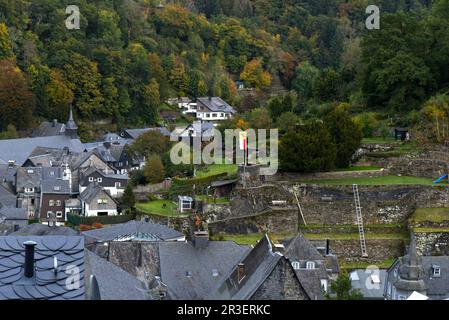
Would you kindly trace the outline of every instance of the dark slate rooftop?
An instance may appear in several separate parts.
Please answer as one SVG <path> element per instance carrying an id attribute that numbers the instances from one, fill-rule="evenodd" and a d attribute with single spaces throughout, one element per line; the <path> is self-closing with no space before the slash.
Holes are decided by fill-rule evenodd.
<path id="1" fill-rule="evenodd" d="M 61 135 L 65 133 L 65 124 L 57 122 L 58 121 L 43 121 L 37 129 L 35 129 L 31 135 L 31 137 L 39 137 L 56 136 Z"/>
<path id="2" fill-rule="evenodd" d="M 201 97 L 197 99 L 197 103 L 201 104 L 213 112 L 219 112 L 230 113 L 234 114 L 235 112 L 234 108 L 232 107 L 226 102 L 219 97 Z"/>
<path id="3" fill-rule="evenodd" d="M 449 298 L 449 256 L 422 256 L 422 262 L 425 274 L 425 281 L 427 288 L 427 295 L 432 299 L 442 299 Z M 440 272 L 440 277 L 433 277 L 432 266 L 439 266 L 441 271 Z"/>
<path id="4" fill-rule="evenodd" d="M 249 253 L 242 259 L 236 263 L 229 274 L 225 276 L 222 282 L 217 287 L 210 291 L 210 295 L 207 296 L 206 299 L 213 300 L 249 300 L 271 273 L 282 257 L 282 255 L 276 252 L 273 252 L 272 245 L 267 235 L 265 235 Z M 245 277 L 239 284 L 238 279 L 238 273 L 237 264 L 242 262 L 245 266 Z"/>
<path id="5" fill-rule="evenodd" d="M 83 145 L 79 139 L 71 139 L 70 137 L 63 135 L 57 136 L 43 137 L 0 140 L 0 159 L 7 163 L 10 160 L 15 161 L 16 165 L 21 166 L 27 159 L 30 154 L 36 147 L 61 148 L 68 147 L 70 151 L 77 152 L 81 152 L 84 150 Z"/>
<path id="6" fill-rule="evenodd" d="M 159 243 L 160 266 L 162 282 L 168 286 L 169 292 L 172 299 L 182 299 L 191 300 L 204 299 L 211 291 L 215 287 L 221 283 L 223 279 L 245 255 L 249 251 L 248 247 L 240 246 L 234 242 L 230 241 L 210 241 L 207 247 L 202 249 L 196 247 L 190 242 L 163 242 Z"/>
<path id="7" fill-rule="evenodd" d="M 292 239 L 285 250 L 284 255 L 289 261 L 291 263 L 299 263 L 299 268 L 294 269 L 297 277 L 310 299 L 315 300 L 323 300 L 324 298 L 321 286 L 321 280 L 328 280 L 328 275 L 326 269 L 325 257 L 301 234 L 299 234 L 294 238 Z M 306 269 L 306 263 L 310 261 L 315 263 L 315 269 Z"/>
<path id="8" fill-rule="evenodd" d="M 51 194 L 71 194 L 70 183 L 68 180 L 56 179 L 58 180 L 43 180 L 41 184 L 41 189 L 42 193 Z"/>
<path id="9" fill-rule="evenodd" d="M 114 225 L 113 226 L 82 232 L 86 237 L 100 242 L 113 241 L 126 241 L 130 240 L 149 241 L 166 241 L 178 239 L 184 237 L 184 234 L 175 230 L 159 224 L 149 222 L 132 220 L 126 223 Z"/>
<path id="10" fill-rule="evenodd" d="M 66 227 L 50 227 L 44 224 L 35 223 L 35 224 L 28 225 L 13 233 L 10 235 L 21 236 L 77 236 L 80 234 L 73 229 Z"/>
<path id="11" fill-rule="evenodd" d="M 4 187 L 5 186 L 0 185 L 0 208 L 5 207 L 15 207 L 16 205 L 16 196 Z"/>
<path id="12" fill-rule="evenodd" d="M 90 275 L 94 275 L 97 279 L 100 291 L 101 300 L 148 300 L 151 298 L 143 283 L 133 276 L 120 268 L 86 249 L 85 252 L 85 281 L 86 291 L 89 291 L 89 279 Z"/>
<path id="13" fill-rule="evenodd" d="M 383 300 L 385 296 L 383 296 L 387 273 L 386 270 L 379 270 L 375 273 L 371 273 L 364 269 L 359 269 L 351 272 L 350 275 L 351 283 L 353 288 L 360 290 L 365 299 L 379 299 Z M 372 275 L 377 275 L 381 283 L 373 283 L 372 279 Z M 367 283 L 371 284 L 368 288 Z"/>
<path id="14" fill-rule="evenodd" d="M 94 183 L 90 183 L 86 188 L 79 196 L 80 199 L 85 202 L 89 203 L 97 194 L 103 190 L 102 187 Z"/>
<path id="15" fill-rule="evenodd" d="M 146 132 L 157 130 L 162 134 L 167 137 L 169 137 L 171 133 L 170 132 L 167 128 L 163 127 L 159 127 L 155 128 L 151 128 L 131 129 L 127 129 L 123 130 L 133 139 L 136 139 Z"/>
<path id="16" fill-rule="evenodd" d="M 2 216 L 7 220 L 28 220 L 28 216 L 25 208 L 5 207 L 1 207 L 0 210 L 0 217 L 2 217 Z"/>
<path id="17" fill-rule="evenodd" d="M 0 182 L 14 183 L 14 175 L 16 174 L 18 166 L 10 166 L 7 164 L 0 164 Z"/>
<path id="18" fill-rule="evenodd" d="M 84 239 L 79 236 L 66 237 L 62 236 L 30 237 L 10 236 L 0 237 L 0 299 L 29 300 L 43 299 L 44 300 L 80 300 L 85 298 L 84 275 Z M 26 241 L 33 241 L 37 243 L 35 250 L 35 274 L 33 278 L 26 278 L 24 275 L 25 248 L 23 244 Z M 77 270 L 79 273 L 79 282 L 78 286 L 74 285 L 68 277 L 73 275 L 69 270 Z M 57 272 L 54 271 L 55 257 L 57 258 Z"/>

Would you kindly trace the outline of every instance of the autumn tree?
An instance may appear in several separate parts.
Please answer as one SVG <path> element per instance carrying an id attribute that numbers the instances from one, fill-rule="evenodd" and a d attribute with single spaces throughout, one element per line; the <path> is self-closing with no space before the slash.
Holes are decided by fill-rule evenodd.
<path id="1" fill-rule="evenodd" d="M 240 79 L 250 86 L 257 88 L 265 88 L 270 86 L 271 82 L 271 76 L 268 72 L 263 69 L 262 63 L 260 59 L 253 59 L 245 65 L 244 69 L 240 75 Z"/>
<path id="2" fill-rule="evenodd" d="M 63 74 L 61 70 L 53 69 L 49 71 L 50 81 L 46 86 L 46 92 L 48 97 L 49 103 L 49 109 L 48 116 L 52 119 L 58 119 L 62 122 L 66 118 L 69 112 L 69 106 L 72 102 L 74 98 L 73 91 L 69 88 L 68 83 Z"/>
<path id="3" fill-rule="evenodd" d="M 179 57 L 174 57 L 173 60 L 172 65 L 169 76 L 170 83 L 172 84 L 174 88 L 178 91 L 179 95 L 184 95 L 187 91 L 189 78 L 187 72 L 186 74 L 185 66 Z"/>
<path id="4" fill-rule="evenodd" d="M 64 70 L 65 76 L 68 80 L 70 89 L 74 91 L 74 103 L 76 107 L 80 112 L 82 116 L 88 119 L 92 119 L 94 115 L 107 114 L 103 104 L 104 100 L 100 90 L 101 80 L 101 76 L 97 69 L 97 64 L 91 61 L 87 58 L 77 53 L 73 54 L 71 62 L 64 66 Z"/>
<path id="5" fill-rule="evenodd" d="M 16 65 L 12 60 L 0 60 L 0 130 L 5 129 L 9 124 L 13 124 L 18 129 L 28 129 L 32 121 L 32 116 L 35 106 L 35 97 L 31 91 L 29 86 L 29 82 L 25 75 Z"/>
<path id="6" fill-rule="evenodd" d="M 12 48 L 11 42 L 10 40 L 7 26 L 3 23 L 0 23 L 0 60 L 6 59 L 10 59 L 14 57 L 14 54 Z"/>
<path id="7" fill-rule="evenodd" d="M 255 129 L 270 129 L 272 126 L 272 119 L 268 110 L 264 108 L 259 108 L 252 110 L 249 114 L 249 120 L 250 128 Z"/>
<path id="8" fill-rule="evenodd" d="M 146 156 L 147 157 L 152 154 L 156 154 L 160 155 L 168 151 L 170 146 L 168 138 L 163 135 L 159 130 L 151 130 L 146 132 L 138 137 L 131 146 L 131 151 L 138 154 L 142 156 Z"/>
<path id="9" fill-rule="evenodd" d="M 144 169 L 144 174 L 146 179 L 148 183 L 154 184 L 157 183 L 162 182 L 165 176 L 165 170 L 162 162 L 160 157 L 154 154 L 149 156 L 146 162 Z"/>

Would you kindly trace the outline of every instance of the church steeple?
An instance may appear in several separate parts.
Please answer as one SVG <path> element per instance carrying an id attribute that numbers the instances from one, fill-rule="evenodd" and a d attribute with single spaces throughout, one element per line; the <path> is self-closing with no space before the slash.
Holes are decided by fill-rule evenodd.
<path id="1" fill-rule="evenodd" d="M 71 139 L 78 139 L 77 130 L 78 128 L 73 118 L 73 111 L 72 106 L 70 106 L 70 110 L 69 119 L 66 124 L 65 129 L 65 133 L 66 135 L 71 137 Z"/>

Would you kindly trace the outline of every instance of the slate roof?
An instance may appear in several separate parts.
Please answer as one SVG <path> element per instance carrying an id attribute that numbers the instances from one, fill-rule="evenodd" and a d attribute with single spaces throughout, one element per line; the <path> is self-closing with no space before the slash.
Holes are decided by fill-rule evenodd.
<path id="1" fill-rule="evenodd" d="M 365 299 L 379 299 L 384 300 L 383 296 L 387 273 L 386 270 L 379 270 L 375 273 L 366 272 L 368 271 L 364 269 L 358 269 L 351 272 L 350 276 L 351 280 L 351 284 L 354 289 L 359 289 Z M 379 284 L 372 283 L 371 278 L 372 274 L 378 275 L 380 282 Z M 367 283 L 372 285 L 368 288 Z"/>
<path id="2" fill-rule="evenodd" d="M 65 124 L 57 122 L 49 121 L 43 121 L 37 129 L 35 129 L 31 135 L 31 137 L 39 137 L 56 136 L 61 135 L 65 133 Z"/>
<path id="3" fill-rule="evenodd" d="M 89 203 L 97 194 L 103 190 L 101 186 L 94 184 L 96 183 L 90 183 L 86 188 L 80 195 L 79 198 L 83 201 Z"/>
<path id="4" fill-rule="evenodd" d="M 178 239 L 184 237 L 184 234 L 175 230 L 159 224 L 142 221 L 133 220 L 126 223 L 114 225 L 112 226 L 83 232 L 83 235 L 96 241 L 104 242 L 109 241 L 121 241 L 132 240 L 136 238 L 140 240 L 146 239 L 152 241 L 165 241 Z"/>
<path id="5" fill-rule="evenodd" d="M 7 164 L 0 164 L 0 182 L 6 182 L 13 183 L 14 181 L 14 176 L 17 171 L 18 166 L 10 166 Z"/>
<path id="6" fill-rule="evenodd" d="M 426 275 L 425 277 L 425 281 L 427 289 L 427 295 L 432 299 L 442 299 L 449 298 L 449 256 L 423 256 L 422 259 L 423 268 Z M 436 265 L 440 267 L 441 273 L 440 277 L 433 277 L 432 266 Z"/>
<path id="7" fill-rule="evenodd" d="M 79 139 L 71 139 L 70 137 L 63 135 L 57 136 L 28 138 L 16 139 L 0 140 L 0 159 L 7 163 L 10 160 L 15 161 L 16 165 L 21 166 L 27 159 L 30 154 L 36 147 L 61 148 L 68 147 L 71 152 L 81 152 L 84 150 L 83 145 Z"/>
<path id="8" fill-rule="evenodd" d="M 77 236 L 66 237 L 62 236 L 30 237 L 7 236 L 5 237 L 0 237 L 0 299 L 31 300 L 41 299 L 50 300 L 79 300 L 84 299 L 85 295 L 84 278 L 84 238 Z M 35 276 L 32 278 L 26 278 L 23 271 L 25 248 L 23 244 L 26 241 L 35 241 L 37 244 L 35 248 Z M 69 269 L 74 267 L 78 268 L 80 279 L 79 286 L 66 286 L 67 278 L 72 275 Z M 58 268 L 55 275 L 54 268 L 54 259 L 56 256 L 58 263 Z"/>
<path id="9" fill-rule="evenodd" d="M 207 296 L 207 299 L 212 300 L 249 300 L 271 273 L 283 256 L 277 252 L 273 252 L 272 245 L 267 235 L 265 235 L 257 244 L 239 263 L 243 263 L 245 267 L 245 274 L 246 276 L 239 284 L 238 279 L 238 274 L 237 263 L 232 270 L 217 287 L 211 290 L 211 294 Z"/>
<path id="10" fill-rule="evenodd" d="M 90 290 L 88 282 L 90 275 L 95 275 L 99 286 L 101 300 L 148 300 L 151 298 L 147 293 L 147 291 L 143 283 L 133 276 L 120 268 L 86 249 L 85 252 L 85 267 L 86 291 Z"/>
<path id="11" fill-rule="evenodd" d="M 162 282 L 167 285 L 172 299 L 180 299 L 191 300 L 204 299 L 210 292 L 215 287 L 220 284 L 223 279 L 244 256 L 249 251 L 248 247 L 240 246 L 233 242 L 229 241 L 210 241 L 207 247 L 202 249 L 197 248 L 190 242 L 160 242 L 159 247 L 161 278 Z"/>
<path id="12" fill-rule="evenodd" d="M 25 208 L 5 207 L 1 207 L 0 210 L 0 217 L 2 216 L 7 220 L 28 220 L 28 216 Z"/>
<path id="13" fill-rule="evenodd" d="M 157 130 L 162 134 L 167 137 L 169 137 L 171 133 L 170 132 L 167 128 L 163 127 L 158 127 L 156 128 L 151 128 L 131 129 L 125 129 L 124 132 L 126 132 L 132 139 L 136 139 L 146 132 Z"/>
<path id="14" fill-rule="evenodd" d="M 16 205 L 16 196 L 8 190 L 6 189 L 1 185 L 0 186 L 0 208 L 5 207 L 15 207 Z"/>
<path id="15" fill-rule="evenodd" d="M 219 97 L 201 97 L 197 99 L 197 103 L 201 104 L 202 105 L 208 109 L 213 112 L 221 112 L 234 114 L 236 112 L 233 107 L 232 107 L 226 102 Z"/>
<path id="16" fill-rule="evenodd" d="M 71 194 L 70 183 L 68 180 L 56 179 L 58 180 L 43 180 L 41 185 L 41 189 L 42 193 L 51 194 Z"/>
<path id="17" fill-rule="evenodd" d="M 49 227 L 48 225 L 44 224 L 35 223 L 35 224 L 28 225 L 13 233 L 10 235 L 21 236 L 77 236 L 80 234 L 73 229 L 66 227 Z"/>
<path id="18" fill-rule="evenodd" d="M 308 296 L 313 300 L 323 300 L 324 298 L 321 286 L 321 279 L 328 279 L 328 275 L 326 269 L 325 258 L 302 234 L 298 234 L 289 244 L 284 252 L 284 256 L 288 259 L 290 263 L 299 262 L 300 268 L 294 270 L 297 277 Z M 315 263 L 315 269 L 306 269 L 306 264 L 309 260 Z"/>

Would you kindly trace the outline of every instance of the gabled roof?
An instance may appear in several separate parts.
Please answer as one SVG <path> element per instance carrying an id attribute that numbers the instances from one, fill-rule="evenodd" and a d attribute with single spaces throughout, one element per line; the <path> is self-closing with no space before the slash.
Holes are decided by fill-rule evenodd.
<path id="1" fill-rule="evenodd" d="M 86 249 L 85 252 L 85 266 L 86 274 L 85 279 L 88 280 L 91 274 L 96 277 L 99 287 L 101 300 L 148 300 L 151 298 L 143 283 L 133 276 L 120 268 Z M 86 282 L 86 291 L 89 291 L 89 284 Z"/>
<path id="2" fill-rule="evenodd" d="M 11 235 L 20 236 L 76 236 L 80 234 L 73 229 L 66 227 L 50 227 L 45 224 L 36 223 L 34 224 L 28 225 L 24 227 L 19 230 L 12 233 Z"/>
<path id="3" fill-rule="evenodd" d="M 425 270 L 426 276 L 425 280 L 427 289 L 427 295 L 431 298 L 449 298 L 449 256 L 423 256 L 422 259 L 423 269 Z M 440 268 L 440 277 L 434 277 L 432 269 L 435 264 Z"/>
<path id="4" fill-rule="evenodd" d="M 81 152 L 84 150 L 83 145 L 79 139 L 71 139 L 70 137 L 63 135 L 58 136 L 29 138 L 0 140 L 0 159 L 7 163 L 10 160 L 15 161 L 16 165 L 21 166 L 27 159 L 30 154 L 36 147 L 61 148 L 68 147 L 71 152 Z"/>
<path id="5" fill-rule="evenodd" d="M 236 264 L 233 269 L 215 289 L 211 290 L 211 294 L 207 296 L 207 299 L 214 300 L 248 300 L 255 294 L 257 290 L 268 277 L 281 259 L 282 255 L 273 251 L 271 242 L 266 234 L 249 253 L 238 263 L 244 263 L 245 273 L 245 277 L 239 284 L 238 277 L 238 267 Z"/>
<path id="6" fill-rule="evenodd" d="M 78 157 L 78 158 L 74 160 L 71 166 L 71 169 L 74 170 L 78 169 L 81 165 L 85 163 L 90 157 L 94 155 L 104 162 L 105 165 L 108 166 L 113 172 L 113 168 L 109 166 L 105 160 L 97 149 L 93 149 L 93 150 L 86 152 L 81 153 Z"/>
<path id="7" fill-rule="evenodd" d="M 81 201 L 85 202 L 90 203 L 98 193 L 102 192 L 108 196 L 111 200 L 115 201 L 108 192 L 107 192 L 100 186 L 95 183 L 90 183 L 86 188 L 80 195 L 79 197 Z"/>
<path id="8" fill-rule="evenodd" d="M 51 299 L 76 300 L 80 300 L 85 298 L 84 276 L 84 239 L 79 236 L 64 237 L 64 236 L 25 237 L 17 236 L 7 236 L 5 237 L 0 237 L 0 299 L 29 300 L 43 299 L 47 300 Z M 33 241 L 37 243 L 35 250 L 35 276 L 32 278 L 26 278 L 23 271 L 25 247 L 23 243 L 26 241 Z M 67 283 L 73 283 L 68 277 L 72 276 L 70 269 L 79 274 L 79 285 L 68 286 Z M 54 262 L 56 256 L 58 269 L 54 272 Z"/>
<path id="9" fill-rule="evenodd" d="M 172 299 L 183 299 L 190 300 L 205 299 L 214 287 L 220 284 L 222 280 L 243 257 L 249 251 L 248 247 L 240 246 L 231 241 L 210 241 L 207 247 L 201 249 L 195 248 L 193 244 L 189 242 L 160 242 L 159 247 L 161 278 L 162 282 L 167 285 Z"/>
<path id="10" fill-rule="evenodd" d="M 163 241 L 176 240 L 184 237 L 184 234 L 175 230 L 159 224 L 142 221 L 137 221 L 133 220 L 126 223 L 114 225 L 113 226 L 82 232 L 87 238 L 91 238 L 97 241 L 105 242 L 108 241 L 121 241 L 134 240 L 134 239 L 143 241 L 145 239 L 152 241 Z"/>
<path id="11" fill-rule="evenodd" d="M 58 121 L 45 121 L 41 123 L 39 127 L 32 132 L 31 137 L 41 137 L 54 136 L 63 135 L 65 132 L 65 124 L 57 122 Z"/>
<path id="12" fill-rule="evenodd" d="M 232 108 L 229 104 L 219 97 L 201 97 L 197 99 L 197 103 L 202 105 L 208 109 L 213 112 L 221 112 L 234 114 L 236 112 L 233 107 Z"/>

